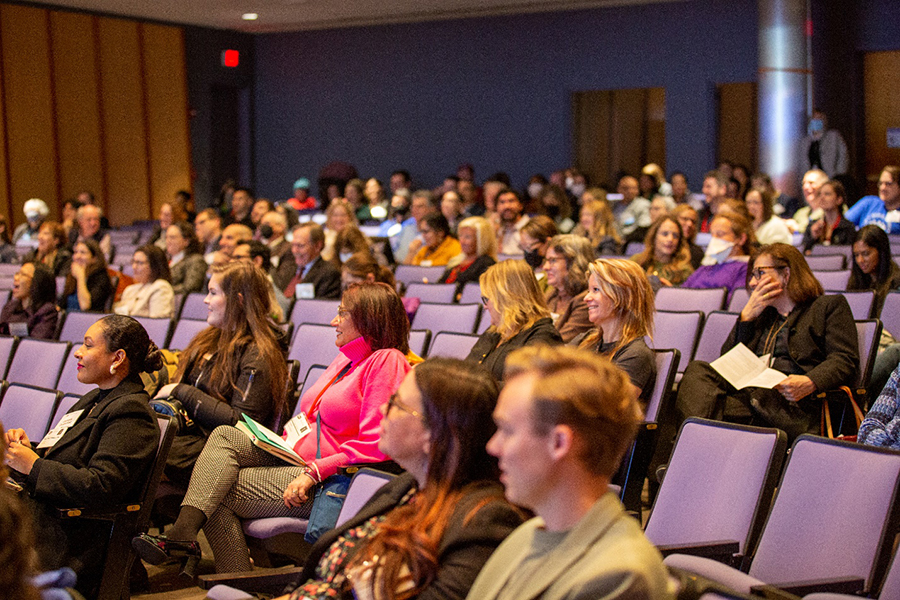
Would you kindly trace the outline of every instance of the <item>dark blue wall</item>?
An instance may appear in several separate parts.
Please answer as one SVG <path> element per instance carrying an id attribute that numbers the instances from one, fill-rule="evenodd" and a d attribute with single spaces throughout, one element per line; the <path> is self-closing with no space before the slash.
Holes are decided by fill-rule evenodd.
<path id="1" fill-rule="evenodd" d="M 291 183 L 299 176 L 315 177 L 321 167 L 334 159 L 352 162 L 363 175 L 386 179 L 394 168 L 408 168 L 418 186 L 435 186 L 462 161 L 472 162 L 480 179 L 499 169 L 509 171 L 515 185 L 522 185 L 530 174 L 566 167 L 572 162 L 571 92 L 598 89 L 661 87 L 666 89 L 667 170 L 683 169 L 695 183 L 715 162 L 715 84 L 756 80 L 756 0 L 695 0 L 682 2 L 570 12 L 257 36 L 255 45 L 256 105 L 256 183 L 258 193 L 276 199 L 289 196 Z"/>
<path id="2" fill-rule="evenodd" d="M 900 24 L 900 3 L 895 0 L 859 0 L 856 6 L 859 17 L 859 33 L 857 46 L 858 50 L 867 52 L 896 50 L 900 49 L 900 38 L 897 33 L 897 29 Z"/>

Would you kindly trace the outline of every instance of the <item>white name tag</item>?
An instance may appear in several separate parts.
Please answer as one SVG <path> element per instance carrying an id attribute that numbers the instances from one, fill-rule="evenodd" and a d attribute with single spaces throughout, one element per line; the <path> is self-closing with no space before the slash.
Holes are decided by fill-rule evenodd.
<path id="1" fill-rule="evenodd" d="M 66 414 L 56 426 L 48 432 L 38 445 L 37 448 L 46 448 L 54 446 L 57 441 L 76 423 L 83 412 L 83 408 Z"/>
<path id="2" fill-rule="evenodd" d="M 22 337 L 28 337 L 28 326 L 26 322 L 11 322 L 7 325 L 9 326 L 10 335 Z"/>
<path id="3" fill-rule="evenodd" d="M 295 287 L 295 297 L 299 299 L 315 299 L 315 293 L 314 284 L 310 283 L 298 283 Z"/>
<path id="4" fill-rule="evenodd" d="M 305 413 L 301 412 L 299 414 L 288 421 L 284 428 L 286 435 L 286 442 L 291 448 L 295 448 L 297 443 L 303 438 L 311 432 L 311 427 Z"/>

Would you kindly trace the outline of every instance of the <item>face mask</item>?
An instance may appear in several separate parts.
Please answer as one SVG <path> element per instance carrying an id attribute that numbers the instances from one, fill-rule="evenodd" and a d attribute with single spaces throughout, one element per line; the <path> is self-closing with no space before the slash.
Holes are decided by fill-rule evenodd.
<path id="1" fill-rule="evenodd" d="M 543 257 L 539 254 L 538 250 L 531 250 L 524 253 L 524 259 L 527 264 L 534 269 L 540 267 L 543 262 Z"/>
<path id="2" fill-rule="evenodd" d="M 820 119 L 813 119 L 809 122 L 808 131 L 810 135 L 820 133 L 824 130 L 824 122 Z"/>
<path id="3" fill-rule="evenodd" d="M 345 263 L 354 254 L 351 252 L 342 252 L 339 254 L 339 258 L 341 262 L 341 263 Z"/>
<path id="4" fill-rule="evenodd" d="M 530 198 L 536 198 L 540 193 L 543 187 L 540 183 L 533 183 L 528 185 L 528 193 Z"/>
<path id="5" fill-rule="evenodd" d="M 735 243 L 712 237 L 708 245 L 704 257 L 700 263 L 707 266 L 723 263 L 730 255 Z"/>
<path id="6" fill-rule="evenodd" d="M 262 238 L 266 239 L 270 239 L 274 234 L 273 230 L 271 226 L 267 224 L 264 224 L 259 227 L 259 231 Z"/>
<path id="7" fill-rule="evenodd" d="M 571 189 L 571 188 L 574 183 L 574 178 L 572 177 L 567 177 L 565 180 L 565 188 L 567 189 Z"/>
<path id="8" fill-rule="evenodd" d="M 579 198 L 584 193 L 586 188 L 585 184 L 577 183 L 571 186 L 570 190 L 573 195 Z"/>

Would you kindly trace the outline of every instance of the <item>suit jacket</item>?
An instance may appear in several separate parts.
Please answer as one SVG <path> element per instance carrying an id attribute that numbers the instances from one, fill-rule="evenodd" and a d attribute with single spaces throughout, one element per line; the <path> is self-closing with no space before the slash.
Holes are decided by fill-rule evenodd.
<path id="1" fill-rule="evenodd" d="M 315 260 L 312 266 L 302 280 L 302 283 L 313 283 L 315 298 L 322 299 L 339 299 L 341 292 L 341 273 L 332 263 L 323 259 L 319 256 Z M 295 296 L 295 291 L 290 284 L 284 289 L 285 297 L 292 298 Z"/>
<path id="2" fill-rule="evenodd" d="M 296 263 L 291 250 L 291 243 L 284 239 L 271 249 L 272 268 L 268 271 L 278 290 L 284 290 L 296 272 Z M 277 261 L 277 266 L 274 265 Z"/>
<path id="3" fill-rule="evenodd" d="M 203 291 L 203 286 L 205 279 L 208 266 L 202 254 L 196 253 L 187 255 L 181 260 L 173 265 L 170 265 L 171 281 L 174 293 L 179 294 L 185 294 Z"/>
<path id="4" fill-rule="evenodd" d="M 788 329 L 788 350 L 792 359 L 815 384 L 818 391 L 827 391 L 843 385 L 853 385 L 858 375 L 859 365 L 859 351 L 857 333 L 852 314 L 846 299 L 841 295 L 822 295 L 807 303 L 798 306 L 789 314 L 785 325 Z M 739 319 L 722 348 L 723 354 L 740 342 L 752 349 L 757 348 L 775 322 L 776 310 L 770 307 L 762 312 L 756 320 L 743 322 Z"/>
<path id="5" fill-rule="evenodd" d="M 522 521 L 521 513 L 506 502 L 499 483 L 485 482 L 472 488 L 458 503 L 438 547 L 439 570 L 434 581 L 417 596 L 417 600 L 448 600 L 464 598 L 481 568 L 494 550 Z M 356 515 L 340 527 L 325 534 L 312 547 L 300 579 L 300 584 L 316 577 L 315 571 L 320 561 L 335 541 L 348 530 L 359 526 L 372 517 L 387 513 L 396 507 L 405 494 L 416 487 L 416 480 L 408 473 L 404 473 L 382 487 Z M 473 515 L 468 514 L 474 509 L 478 511 Z"/>
<path id="6" fill-rule="evenodd" d="M 605 493 L 555 548 L 527 563 L 528 573 L 520 572 L 520 564 L 538 551 L 534 544 L 544 522 L 539 517 L 529 520 L 510 535 L 490 558 L 476 580 L 467 597 L 472 600 L 529 600 L 537 598 L 544 600 L 607 600 L 611 599 L 660 600 L 671 598 L 667 590 L 667 574 L 660 555 L 642 533 L 637 522 L 626 514 L 617 498 L 612 493 Z"/>

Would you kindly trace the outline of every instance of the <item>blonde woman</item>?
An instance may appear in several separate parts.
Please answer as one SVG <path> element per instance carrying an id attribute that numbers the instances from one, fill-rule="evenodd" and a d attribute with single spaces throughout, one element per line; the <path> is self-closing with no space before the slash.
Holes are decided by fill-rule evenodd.
<path id="1" fill-rule="evenodd" d="M 497 242 L 493 227 L 489 221 L 482 217 L 475 216 L 464 219 L 458 224 L 458 237 L 462 252 L 450 260 L 444 273 L 438 283 L 456 283 L 455 297 L 458 301 L 466 284 L 472 282 L 478 282 L 481 275 L 490 267 L 496 263 L 497 253 Z"/>
<path id="2" fill-rule="evenodd" d="M 539 343 L 560 344 L 563 340 L 554 325 L 545 300 L 532 270 L 523 260 L 506 260 L 491 266 L 479 279 L 485 311 L 491 320 L 491 325 L 474 345 L 467 359 L 485 366 L 497 381 L 502 380 L 506 356 L 515 349 Z"/>
<path id="3" fill-rule="evenodd" d="M 620 253 L 622 249 L 622 240 L 615 227 L 615 221 L 609 204 L 605 199 L 605 192 L 602 199 L 590 199 L 584 202 L 580 211 L 579 225 L 576 226 L 572 233 L 583 236 L 588 238 L 596 255 L 615 255 Z M 585 197 L 588 197 L 592 190 L 585 191 Z M 599 188 L 591 188 L 601 192 Z"/>
<path id="4" fill-rule="evenodd" d="M 639 391 L 639 399 L 644 407 L 649 400 L 656 380 L 656 364 L 654 352 L 649 348 L 644 340 L 645 336 L 652 336 L 655 310 L 654 295 L 646 274 L 638 264 L 630 260 L 600 258 L 589 265 L 588 291 L 585 300 L 588 307 L 589 318 L 595 327 L 592 331 L 574 339 L 570 344 L 593 350 L 608 358 L 628 375 L 632 383 Z"/>

